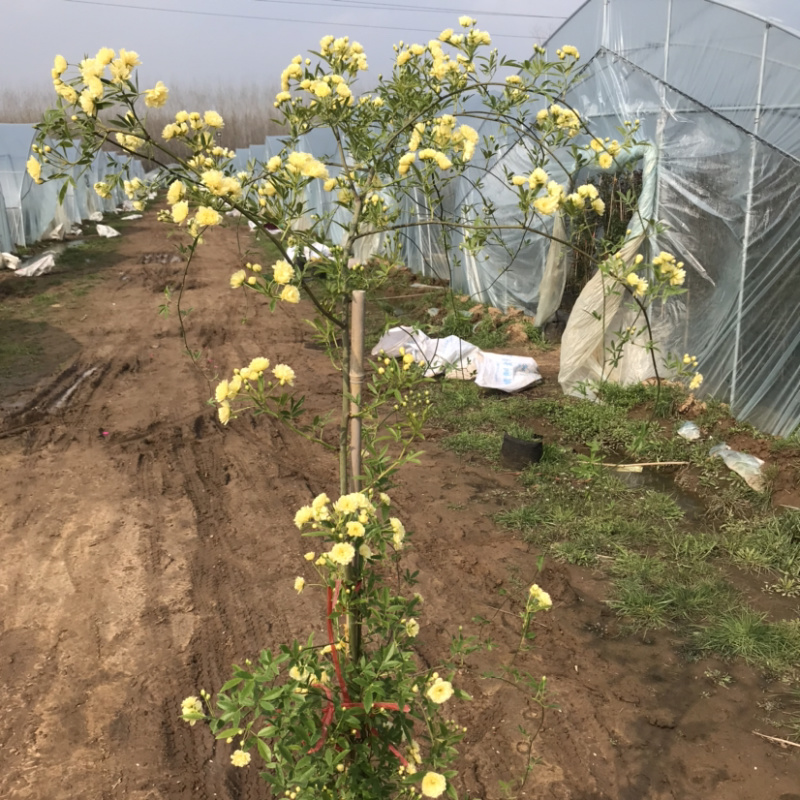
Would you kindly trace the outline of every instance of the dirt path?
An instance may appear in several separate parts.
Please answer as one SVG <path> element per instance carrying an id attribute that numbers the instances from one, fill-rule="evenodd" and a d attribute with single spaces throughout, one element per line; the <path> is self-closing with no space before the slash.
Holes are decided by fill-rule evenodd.
<path id="1" fill-rule="evenodd" d="M 166 229 L 149 217 L 130 226 L 106 280 L 77 304 L 45 310 L 46 322 L 80 344 L 80 352 L 55 378 L 7 401 L 0 429 L 0 614 L 0 692 L 5 700 L 0 731 L 0 797 L 16 800 L 246 798 L 267 797 L 255 771 L 229 767 L 227 745 L 215 743 L 205 728 L 178 721 L 180 700 L 200 687 L 213 690 L 227 678 L 230 664 L 321 626 L 321 608 L 312 592 L 297 596 L 291 587 L 306 548 L 291 522 L 296 509 L 319 491 L 336 492 L 335 466 L 329 458 L 263 419 L 243 419 L 222 430 L 206 401 L 213 388 L 185 355 L 174 317 L 159 318 L 160 289 L 183 269 L 182 264 L 140 264 L 143 253 L 173 251 Z M 517 797 L 628 800 L 672 798 L 800 800 L 800 753 L 758 740 L 760 684 L 749 669 L 725 666 L 737 679 L 731 688 L 714 688 L 702 675 L 711 665 L 682 662 L 667 633 L 641 643 L 613 637 L 614 620 L 603 603 L 604 583 L 589 571 L 550 564 L 537 576 L 537 554 L 492 524 L 491 517 L 517 488 L 514 477 L 444 452 L 431 442 L 420 465 L 408 469 L 394 494 L 400 515 L 416 533 L 408 567 L 420 569 L 425 608 L 419 656 L 434 664 L 456 628 L 479 615 L 492 621 L 483 631 L 498 647 L 469 657 L 461 681 L 476 700 L 457 709 L 457 719 L 469 727 L 459 771 L 472 798 L 502 798 L 499 783 L 523 776 L 529 748 L 518 726 L 534 731 L 541 720 L 523 692 L 478 675 L 510 661 L 519 636 L 518 609 L 500 590 L 519 596 L 534 578 L 551 592 L 556 608 L 538 623 L 536 650 L 516 656 L 515 666 L 548 677 L 558 710 L 549 711 L 532 753 L 540 760 Z M 314 393 L 322 407 L 336 394 L 336 381 L 323 354 L 310 347 L 303 306 L 272 317 L 264 306 L 227 289 L 227 276 L 239 266 L 235 231 L 221 230 L 210 235 L 194 266 L 186 297 L 190 342 L 211 372 L 222 374 L 260 354 L 294 366 L 300 389 Z M 84 375 L 60 409 L 52 406 Z"/>

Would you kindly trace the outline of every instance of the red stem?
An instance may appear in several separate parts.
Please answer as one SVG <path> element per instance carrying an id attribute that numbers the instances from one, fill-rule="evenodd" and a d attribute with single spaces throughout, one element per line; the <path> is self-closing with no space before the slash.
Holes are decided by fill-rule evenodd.
<path id="1" fill-rule="evenodd" d="M 334 603 L 333 602 L 333 593 L 330 585 L 327 589 L 327 629 L 332 658 L 339 685 L 345 702 L 351 702 L 343 676 L 340 665 L 333 633 L 333 619 L 332 621 Z M 338 586 L 337 588 L 337 598 L 338 596 Z"/>

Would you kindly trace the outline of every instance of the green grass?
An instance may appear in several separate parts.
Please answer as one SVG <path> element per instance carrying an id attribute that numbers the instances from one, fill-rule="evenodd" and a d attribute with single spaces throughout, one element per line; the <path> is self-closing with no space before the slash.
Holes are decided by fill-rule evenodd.
<path id="1" fill-rule="evenodd" d="M 601 402 L 567 398 L 553 399 L 495 395 L 470 383 L 444 382 L 436 395 L 432 415 L 434 424 L 448 431 L 445 447 L 497 464 L 504 431 L 521 437 L 546 431 L 542 461 L 521 473 L 519 501 L 496 515 L 497 522 L 557 561 L 603 570 L 608 579 L 608 603 L 619 616 L 623 631 L 639 634 L 666 629 L 682 641 L 688 657 L 740 658 L 772 674 L 788 675 L 800 662 L 800 634 L 795 623 L 766 618 L 737 587 L 736 569 L 763 574 L 765 591 L 775 596 L 800 597 L 800 512 L 773 513 L 768 493 L 755 493 L 719 459 L 708 459 L 709 441 L 691 443 L 675 434 L 682 421 L 676 414 L 682 395 L 677 389 L 665 388 L 657 398 L 654 386 L 602 387 Z M 681 490 L 661 473 L 653 487 L 622 482 L 625 477 L 602 464 L 622 462 L 686 461 L 697 478 L 694 482 L 706 513 L 688 520 L 678 502 Z M 732 429 L 727 407 L 711 402 L 698 422 L 707 431 Z"/>

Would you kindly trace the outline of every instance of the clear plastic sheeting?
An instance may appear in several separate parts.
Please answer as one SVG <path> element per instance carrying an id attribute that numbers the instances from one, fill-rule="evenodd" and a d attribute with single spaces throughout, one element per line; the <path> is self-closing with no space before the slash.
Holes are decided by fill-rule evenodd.
<path id="1" fill-rule="evenodd" d="M 689 353 L 698 357 L 705 380 L 700 392 L 730 403 L 735 415 L 770 433 L 787 436 L 800 422 L 800 321 L 795 313 L 800 301 L 800 284 L 796 279 L 800 258 L 800 163 L 791 157 L 614 54 L 603 51 L 587 66 L 581 83 L 567 99 L 598 136 L 611 136 L 624 119 L 640 118 L 642 138 L 648 140 L 651 156 L 646 157 L 639 213 L 665 223 L 664 233 L 627 245 L 623 256 L 627 261 L 639 251 L 649 258 L 666 249 L 687 265 L 686 293 L 651 311 L 655 337 L 662 361 L 659 373 L 664 376 L 663 355 Z M 632 323 L 631 300 L 605 294 L 597 276 L 587 285 L 573 310 L 562 344 L 560 380 L 566 391 L 577 392 L 580 382 L 601 377 L 632 383 L 653 376 L 652 362 L 642 347 L 629 344 L 615 369 L 607 367 L 610 334 Z M 594 316 L 600 309 L 605 316 L 607 334 Z M 634 223 L 631 238 L 638 232 Z"/>
<path id="2" fill-rule="evenodd" d="M 121 164 L 128 160 L 101 150 L 89 168 L 82 172 L 83 167 L 73 167 L 73 175 L 76 185 L 68 187 L 63 202 L 59 202 L 60 182 L 35 183 L 27 173 L 26 164 L 32 153 L 31 148 L 35 134 L 33 126 L 26 124 L 0 124 L 0 247 L 5 250 L 28 246 L 51 235 L 59 230 L 70 231 L 80 222 L 95 213 L 112 213 L 126 200 L 121 188 L 115 188 L 110 197 L 105 199 L 99 197 L 92 187 L 109 173 L 119 171 Z M 134 160 L 127 164 L 128 178 L 145 178 L 141 161 Z M 77 159 L 79 155 L 78 149 L 72 148 L 71 156 Z"/>
<path id="3" fill-rule="evenodd" d="M 800 3 L 790 0 L 778 3 L 765 0 L 646 0 L 587 0 L 577 12 L 551 35 L 547 45 L 550 54 L 565 43 L 576 46 L 585 62 L 602 48 L 612 51 L 696 101 L 750 132 L 757 133 L 767 142 L 795 157 L 800 157 L 800 127 L 797 122 L 800 105 Z"/>

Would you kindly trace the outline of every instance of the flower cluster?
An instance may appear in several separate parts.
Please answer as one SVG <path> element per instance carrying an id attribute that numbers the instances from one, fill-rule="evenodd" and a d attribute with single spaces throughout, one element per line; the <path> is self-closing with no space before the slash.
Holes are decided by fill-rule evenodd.
<path id="1" fill-rule="evenodd" d="M 621 151 L 622 147 L 616 139 L 612 140 L 608 137 L 604 140 L 596 137 L 590 141 L 589 146 L 590 150 L 594 152 L 598 165 L 603 169 L 607 169 L 611 167 L 614 159 Z"/>
<path id="2" fill-rule="evenodd" d="M 674 256 L 666 252 L 662 251 L 652 261 L 653 266 L 658 272 L 662 279 L 668 281 L 671 286 L 683 286 L 686 275 L 683 262 L 677 262 Z"/>
<path id="3" fill-rule="evenodd" d="M 384 556 L 390 543 L 395 550 L 402 549 L 406 534 L 403 524 L 397 517 L 388 517 L 386 512 L 390 504 L 388 495 L 381 493 L 376 496 L 372 493 L 354 492 L 340 497 L 334 502 L 324 493 L 317 496 L 310 505 L 301 507 L 297 512 L 294 519 L 296 527 L 309 535 L 326 537 L 332 544 L 331 549 L 317 558 L 315 562 L 318 567 L 332 566 L 336 567 L 347 566 L 353 562 L 357 553 L 366 560 Z"/>
<path id="4" fill-rule="evenodd" d="M 189 696 L 182 701 L 181 708 L 181 717 L 192 726 L 196 725 L 197 720 L 205 717 L 202 702 L 197 696 Z"/>
<path id="5" fill-rule="evenodd" d="M 273 380 L 265 379 L 264 373 L 270 368 L 270 359 L 263 357 L 258 357 L 253 359 L 247 367 L 234 369 L 232 378 L 220 381 L 215 390 L 215 401 L 218 406 L 218 414 L 220 422 L 224 425 L 228 423 L 232 415 L 231 402 L 246 397 L 259 408 L 264 402 L 266 392 L 274 388 L 286 385 L 292 386 L 296 377 L 293 369 L 285 364 L 277 364 L 272 370 Z"/>
<path id="6" fill-rule="evenodd" d="M 542 109 L 538 111 L 536 116 L 537 126 L 544 131 L 560 131 L 568 138 L 573 138 L 581 131 L 581 119 L 577 112 L 570 108 L 566 108 L 557 104 L 552 104 L 546 109 Z"/>
<path id="7" fill-rule="evenodd" d="M 263 275 L 263 267 L 257 263 L 246 263 L 245 268 L 236 271 L 230 277 L 230 286 L 234 289 L 245 287 L 254 289 L 265 295 L 290 304 L 297 304 L 300 300 L 300 292 L 298 287 L 290 282 L 298 277 L 293 267 L 285 259 L 279 259 L 273 264 L 271 281 Z M 248 276 L 248 270 L 252 273 Z"/>
<path id="8" fill-rule="evenodd" d="M 529 590 L 529 596 L 528 603 L 530 610 L 549 610 L 552 606 L 552 600 L 549 594 L 536 584 L 532 584 Z"/>

